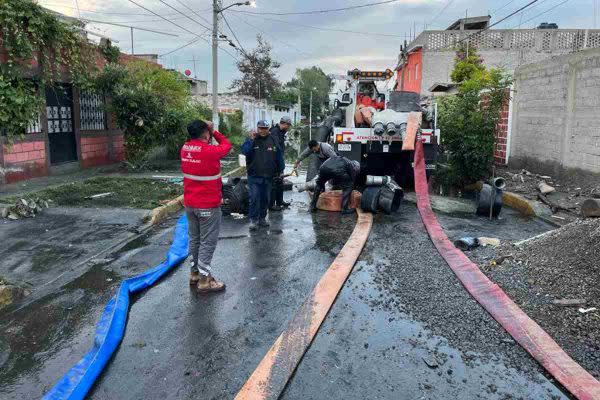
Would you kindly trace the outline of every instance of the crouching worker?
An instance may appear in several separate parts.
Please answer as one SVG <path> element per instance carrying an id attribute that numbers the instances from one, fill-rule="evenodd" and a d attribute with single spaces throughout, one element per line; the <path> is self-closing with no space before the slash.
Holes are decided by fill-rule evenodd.
<path id="1" fill-rule="evenodd" d="M 222 187 L 220 160 L 230 152 L 231 144 L 225 136 L 214 130 L 211 122 L 196 120 L 187 125 L 190 138 L 181 149 L 181 166 L 184 177 L 184 203 L 188 220 L 190 265 L 191 269 L 190 285 L 196 285 L 199 293 L 207 293 L 225 290 L 225 284 L 216 280 L 213 276 L 211 270 L 211 263 L 218 240 L 221 220 Z M 219 144 L 211 144 L 213 136 Z"/>
<path id="2" fill-rule="evenodd" d="M 318 160 L 319 158 L 320 165 L 326 160 L 337 155 L 334 149 L 330 144 L 323 142 L 318 142 L 315 140 L 310 140 L 307 147 L 299 156 L 294 165 L 294 170 L 297 170 L 301 162 L 312 154 L 317 154 Z"/>
<path id="3" fill-rule="evenodd" d="M 360 173 L 360 163 L 357 161 L 353 161 L 341 156 L 335 156 L 327 159 L 320 167 L 316 182 L 316 185 L 311 204 L 311 212 L 316 212 L 318 199 L 323 191 L 325 191 L 325 184 L 331 180 L 334 187 L 340 187 L 342 191 L 342 205 L 341 214 L 350 214 L 354 212 L 349 206 L 352 192 L 355 183 Z"/>

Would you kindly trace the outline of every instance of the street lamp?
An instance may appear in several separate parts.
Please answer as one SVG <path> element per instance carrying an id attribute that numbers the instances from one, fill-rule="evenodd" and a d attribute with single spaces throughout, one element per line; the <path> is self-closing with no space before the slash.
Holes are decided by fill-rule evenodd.
<path id="1" fill-rule="evenodd" d="M 318 90 L 316 89 L 318 88 L 314 87 L 310 89 L 310 93 L 309 112 L 309 140 L 312 140 L 312 104 L 313 94 L 313 90 Z"/>
<path id="2" fill-rule="evenodd" d="M 218 106 L 218 14 L 234 6 L 241 6 L 248 5 L 246 6 L 256 7 L 256 2 L 254 1 L 237 2 L 223 8 L 220 7 L 220 0 L 213 0 L 213 20 L 212 43 L 212 78 L 213 82 L 212 87 L 212 120 L 214 126 L 217 130 L 219 125 Z"/>

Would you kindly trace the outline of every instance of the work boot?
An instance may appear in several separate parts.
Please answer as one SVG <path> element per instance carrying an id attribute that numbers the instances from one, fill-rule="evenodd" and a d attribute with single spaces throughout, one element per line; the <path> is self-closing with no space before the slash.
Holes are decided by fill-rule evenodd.
<path id="1" fill-rule="evenodd" d="M 265 219 L 261 219 L 260 221 L 259 219 L 258 225 L 262 227 L 269 227 L 270 225 L 270 223 Z"/>
<path id="2" fill-rule="evenodd" d="M 192 286 L 197 284 L 200 279 L 200 275 L 196 270 L 195 272 L 191 272 L 190 275 L 189 282 Z"/>
<path id="3" fill-rule="evenodd" d="M 197 284 L 197 293 L 203 294 L 215 292 L 219 292 L 225 290 L 226 285 L 222 282 L 218 281 L 210 275 L 208 276 L 201 276 Z"/>
<path id="4" fill-rule="evenodd" d="M 250 222 L 249 229 L 250 231 L 254 231 L 258 229 L 258 222 L 254 220 L 251 220 Z"/>
<path id="5" fill-rule="evenodd" d="M 283 210 L 283 207 L 279 205 L 274 205 L 268 209 L 271 211 L 275 211 L 278 212 Z"/>

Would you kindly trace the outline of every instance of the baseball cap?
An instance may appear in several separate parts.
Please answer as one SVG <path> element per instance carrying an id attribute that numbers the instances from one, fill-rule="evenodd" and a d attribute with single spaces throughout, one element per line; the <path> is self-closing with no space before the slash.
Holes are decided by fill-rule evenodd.
<path id="1" fill-rule="evenodd" d="M 263 120 L 259 120 L 257 124 L 257 128 L 269 128 L 270 126 L 268 122 L 269 121 Z"/>
<path id="2" fill-rule="evenodd" d="M 282 116 L 280 120 L 280 123 L 292 124 L 292 121 L 290 117 L 288 116 Z"/>

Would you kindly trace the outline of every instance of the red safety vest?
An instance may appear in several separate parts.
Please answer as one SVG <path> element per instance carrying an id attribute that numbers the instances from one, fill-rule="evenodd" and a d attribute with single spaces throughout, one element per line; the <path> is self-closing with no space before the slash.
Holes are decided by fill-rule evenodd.
<path id="1" fill-rule="evenodd" d="M 214 131 L 214 137 L 217 141 L 219 145 L 213 145 L 202 141 L 198 139 L 192 139 L 185 143 L 181 150 L 181 168 L 184 175 L 184 203 L 186 207 L 206 209 L 220 207 L 222 200 L 222 185 L 220 160 L 228 154 L 231 148 L 231 144 L 227 138 L 217 131 Z"/>

